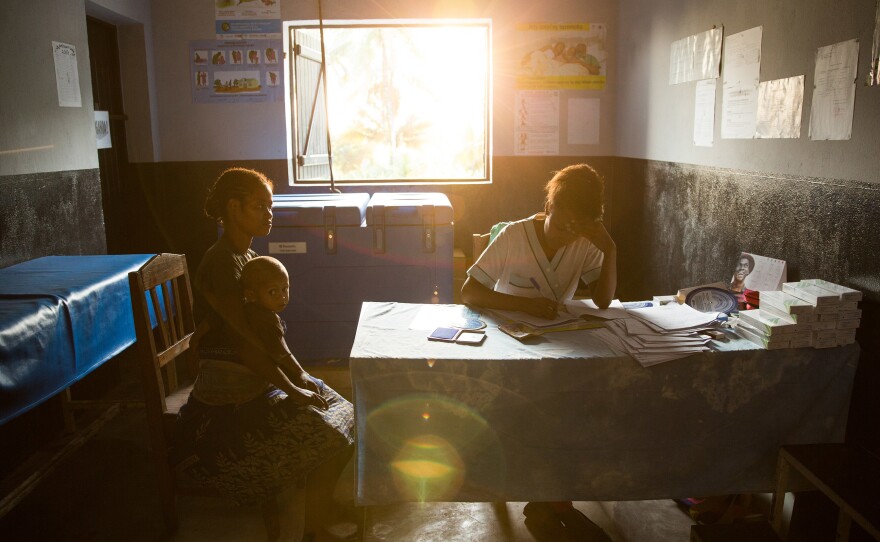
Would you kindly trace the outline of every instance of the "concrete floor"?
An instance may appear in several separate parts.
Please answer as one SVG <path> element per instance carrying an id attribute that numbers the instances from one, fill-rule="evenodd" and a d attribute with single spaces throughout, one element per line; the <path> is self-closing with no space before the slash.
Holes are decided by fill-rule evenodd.
<path id="1" fill-rule="evenodd" d="M 181 496 L 178 503 L 180 527 L 169 537 L 164 531 L 159 507 L 157 485 L 152 475 L 143 409 L 123 407 L 89 439 L 81 442 L 76 450 L 63 456 L 37 485 L 0 519 L 0 541 L 149 541 L 170 540 L 176 542 L 233 541 L 259 541 L 265 539 L 265 532 L 258 508 L 239 507 L 219 497 Z M 365 524 L 364 542 L 473 542 L 496 541 L 525 542 L 566 542 L 558 532 L 529 531 L 522 513 L 525 503 L 437 503 L 384 506 L 361 509 Z M 616 542 L 683 542 L 689 540 L 692 520 L 670 500 L 627 502 L 579 502 L 574 505 L 597 524 Z M 285 512 L 282 524 L 283 540 L 296 542 L 301 536 L 303 494 L 292 490 L 281 498 Z M 34 464 L 50 460 L 72 440 L 60 437 L 33 456 Z M 346 373 L 337 372 L 319 375 L 345 395 Z M 352 494 L 353 486 L 340 483 L 336 496 L 342 501 Z M 24 481 L 36 467 L 25 463 L 16 475 Z M 8 478 L 0 488 L 0 500 L 9 494 Z M 93 414 L 82 414 L 81 425 L 86 425 L 97 417 Z M 354 524 L 339 526 L 342 533 Z M 354 480 L 350 471 L 345 479 Z"/>
<path id="2" fill-rule="evenodd" d="M 148 541 L 169 540 L 177 542 L 238 541 L 264 540 L 265 532 L 258 508 L 240 507 L 220 497 L 181 496 L 178 505 L 180 522 L 178 530 L 170 538 L 165 535 L 159 509 L 156 484 L 151 475 L 143 411 L 124 408 L 78 449 L 61 460 L 49 474 L 0 521 L 0 539 L 8 541 Z M 429 503 L 372 507 L 365 509 L 365 542 L 397 542 L 402 541 L 441 542 L 458 541 L 563 542 L 556 533 L 531 532 L 526 526 L 522 512 L 525 503 Z M 579 502 L 574 504 L 617 542 L 687 542 L 692 521 L 671 501 L 640 501 L 636 502 Z M 286 514 L 282 525 L 285 541 L 298 541 L 302 519 L 302 493 L 292 492 L 282 498 Z M 346 494 L 345 484 L 340 484 L 336 494 L 343 499 Z M 61 443 L 49 448 L 60 449 Z"/>

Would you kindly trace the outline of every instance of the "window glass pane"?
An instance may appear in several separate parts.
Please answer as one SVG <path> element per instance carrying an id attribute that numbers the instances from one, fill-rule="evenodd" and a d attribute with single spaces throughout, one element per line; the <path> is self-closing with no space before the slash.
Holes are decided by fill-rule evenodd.
<path id="1" fill-rule="evenodd" d="M 487 25 L 457 25 L 388 26 L 325 27 L 324 32 L 330 136 L 334 179 L 340 181 L 486 180 L 488 175 L 488 128 L 489 34 Z M 302 69 L 297 76 L 298 110 L 310 109 L 316 87 L 313 72 L 306 86 L 306 70 Z M 319 29 L 309 28 L 296 31 L 302 42 L 319 43 Z M 298 113 L 296 135 L 300 138 L 309 131 L 302 126 L 309 121 L 304 113 Z M 327 137 L 314 133 L 314 128 L 309 138 Z M 298 176 L 298 182 L 308 175 Z"/>

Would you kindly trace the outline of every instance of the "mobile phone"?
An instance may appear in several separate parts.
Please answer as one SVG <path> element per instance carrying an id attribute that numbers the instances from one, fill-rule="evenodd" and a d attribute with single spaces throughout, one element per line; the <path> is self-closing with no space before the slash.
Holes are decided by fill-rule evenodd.
<path id="1" fill-rule="evenodd" d="M 454 342 L 458 338 L 461 331 L 460 329 L 451 327 L 437 327 L 427 336 L 428 340 L 450 342 Z"/>
<path id="2" fill-rule="evenodd" d="M 462 331 L 459 335 L 455 340 L 456 343 L 469 345 L 473 346 L 477 346 L 481 344 L 485 340 L 486 336 L 483 332 L 466 331 Z"/>

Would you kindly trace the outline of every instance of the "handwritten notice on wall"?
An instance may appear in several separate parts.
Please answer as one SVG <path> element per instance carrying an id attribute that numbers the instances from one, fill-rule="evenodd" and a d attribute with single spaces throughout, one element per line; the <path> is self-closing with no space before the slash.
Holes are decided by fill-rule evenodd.
<path id="1" fill-rule="evenodd" d="M 754 138 L 757 118 L 758 92 L 760 77 L 762 27 L 756 27 L 725 38 L 724 57 L 724 69 L 722 93 L 722 115 L 721 138 Z"/>
<path id="2" fill-rule="evenodd" d="M 756 132 L 756 138 L 800 138 L 804 84 L 804 75 L 793 77 L 768 81 L 760 83 L 759 90 Z"/>
<path id="3" fill-rule="evenodd" d="M 723 29 L 719 27 L 694 35 L 673 42 L 670 48 L 670 62 L 669 85 L 698 80 L 719 77 L 719 67 Z"/>
<path id="4" fill-rule="evenodd" d="M 819 48 L 816 57 L 816 62 L 810 124 L 810 139 L 815 140 L 847 140 L 851 137 L 859 45 L 858 40 L 855 39 Z"/>
<path id="5" fill-rule="evenodd" d="M 715 79 L 705 79 L 697 82 L 695 94 L 694 131 L 693 137 L 695 146 L 700 146 L 711 147 L 714 141 L 714 137 L 716 94 L 717 84 Z"/>

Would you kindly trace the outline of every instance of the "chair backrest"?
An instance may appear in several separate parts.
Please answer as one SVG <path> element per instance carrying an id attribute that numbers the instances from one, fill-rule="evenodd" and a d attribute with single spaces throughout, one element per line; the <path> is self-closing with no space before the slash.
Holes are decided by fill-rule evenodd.
<path id="1" fill-rule="evenodd" d="M 162 413 L 166 412 L 164 397 L 178 389 L 175 359 L 188 350 L 195 328 L 193 313 L 193 300 L 185 255 L 163 253 L 152 258 L 138 270 L 129 274 L 129 279 L 138 351 L 143 362 L 144 376 L 156 387 L 148 392 L 159 399 L 156 411 Z"/>
<path id="2" fill-rule="evenodd" d="M 169 529 L 174 530 L 177 524 L 174 494 L 176 485 L 174 472 L 169 459 L 171 429 L 173 425 L 173 416 L 186 397 L 188 389 L 179 389 L 175 360 L 189 349 L 194 332 L 193 301 L 185 255 L 163 253 L 152 258 L 138 270 L 128 273 L 136 337 L 135 347 L 141 368 L 147 422 L 154 464 L 160 487 L 163 515 Z M 174 394 L 175 408 L 169 409 L 168 396 Z"/>
<path id="3" fill-rule="evenodd" d="M 476 261 L 488 245 L 490 240 L 490 233 L 482 234 L 478 234 L 476 233 L 472 235 L 473 250 L 472 257 L 474 262 Z"/>

